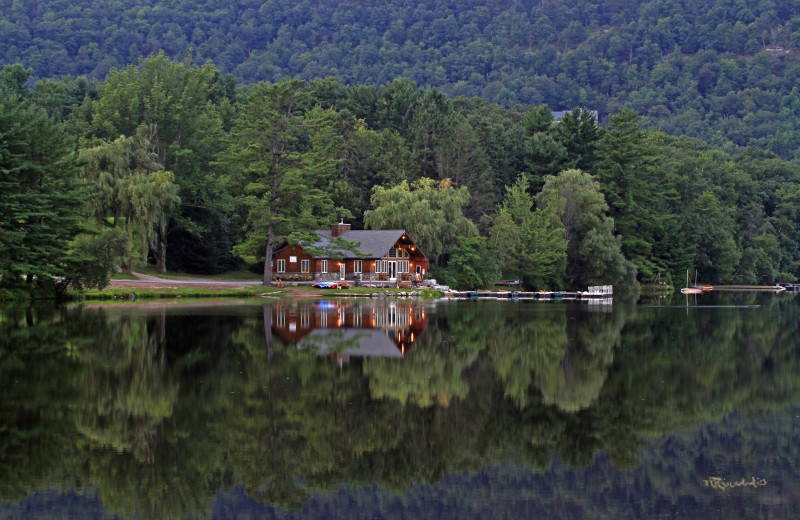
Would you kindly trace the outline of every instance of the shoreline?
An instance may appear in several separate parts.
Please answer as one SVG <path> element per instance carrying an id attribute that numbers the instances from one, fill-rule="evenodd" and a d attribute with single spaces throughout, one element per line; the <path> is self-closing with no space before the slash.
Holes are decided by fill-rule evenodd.
<path id="1" fill-rule="evenodd" d="M 121 279 L 113 280 L 102 290 L 90 289 L 77 296 L 77 301 L 94 301 L 154 299 L 209 298 L 275 298 L 308 299 L 352 297 L 370 298 L 377 295 L 395 297 L 414 295 L 423 298 L 433 298 L 433 292 L 429 290 L 410 290 L 406 288 L 393 288 L 357 287 L 346 289 L 335 289 L 323 290 L 306 286 L 288 285 L 282 288 L 271 286 L 264 286 L 260 280 L 217 280 L 192 277 L 169 279 L 136 273 L 132 273 L 137 279 Z"/>

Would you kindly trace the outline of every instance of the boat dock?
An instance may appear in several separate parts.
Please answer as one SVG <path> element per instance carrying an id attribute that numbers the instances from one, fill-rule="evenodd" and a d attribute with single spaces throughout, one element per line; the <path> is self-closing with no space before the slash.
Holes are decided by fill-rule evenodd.
<path id="1" fill-rule="evenodd" d="M 593 303 L 611 303 L 613 296 L 613 286 L 598 286 L 591 287 L 586 291 L 537 291 L 533 292 L 527 291 L 500 290 L 490 291 L 486 290 L 480 291 L 449 291 L 445 293 L 445 297 L 452 298 L 477 299 L 508 299 L 531 300 L 558 300 L 589 301 Z"/>
<path id="2" fill-rule="evenodd" d="M 715 285 L 712 290 L 717 292 L 724 291 L 738 292 L 747 291 L 759 291 L 774 292 L 787 290 L 787 287 L 778 285 L 768 286 L 744 285 Z"/>

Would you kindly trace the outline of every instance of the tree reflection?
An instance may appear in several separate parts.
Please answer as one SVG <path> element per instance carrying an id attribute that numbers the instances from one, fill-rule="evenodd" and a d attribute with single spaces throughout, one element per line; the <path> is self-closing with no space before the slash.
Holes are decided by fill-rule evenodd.
<path id="1" fill-rule="evenodd" d="M 660 481 L 686 477 L 702 455 L 700 447 L 671 455 L 672 470 L 640 456 L 646 441 L 722 418 L 734 410 L 751 417 L 796 401 L 800 369 L 798 304 L 771 298 L 762 309 L 694 309 L 615 306 L 604 313 L 586 307 L 515 302 L 453 302 L 437 305 L 350 302 L 317 308 L 281 303 L 223 311 L 217 308 L 134 310 L 129 308 L 4 310 L 0 315 L 0 411 L 0 496 L 9 502 L 48 486 L 96 492 L 110 511 L 126 518 L 183 518 L 200 513 L 218 490 L 242 485 L 249 496 L 268 503 L 297 508 L 314 493 L 358 483 L 404 490 L 417 483 L 436 483 L 450 472 L 474 470 L 509 460 L 543 470 L 551 467 L 554 452 L 568 466 L 586 467 L 604 452 L 618 468 L 646 462 Z M 291 319 L 308 326 L 302 336 L 284 337 Z M 376 329 L 388 344 L 364 346 Z M 312 330 L 311 323 L 325 314 L 325 327 Z"/>
<path id="2" fill-rule="evenodd" d="M 108 326 L 98 331 L 96 347 L 79 349 L 75 356 L 80 366 L 76 374 L 78 385 L 86 391 L 84 406 L 76 416 L 78 432 L 100 446 L 112 448 L 118 452 L 130 451 L 137 461 L 152 464 L 154 460 L 153 451 L 163 433 L 162 422 L 173 415 L 173 409 L 178 398 L 178 382 L 167 366 L 164 326 L 165 317 L 162 313 L 144 321 L 123 316 L 106 322 Z"/>

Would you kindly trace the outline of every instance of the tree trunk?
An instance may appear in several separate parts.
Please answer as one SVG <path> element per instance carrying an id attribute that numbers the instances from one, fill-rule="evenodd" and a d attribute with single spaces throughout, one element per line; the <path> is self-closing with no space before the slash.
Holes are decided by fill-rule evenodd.
<path id="1" fill-rule="evenodd" d="M 158 236 L 158 241 L 156 253 L 156 258 L 158 270 L 161 274 L 166 272 L 166 229 L 160 229 Z"/>
<path id="2" fill-rule="evenodd" d="M 268 235 L 265 253 L 264 275 L 263 280 L 263 285 L 267 286 L 270 285 L 272 274 L 272 255 L 274 243 L 274 226 L 272 222 L 270 222 L 268 228 Z"/>

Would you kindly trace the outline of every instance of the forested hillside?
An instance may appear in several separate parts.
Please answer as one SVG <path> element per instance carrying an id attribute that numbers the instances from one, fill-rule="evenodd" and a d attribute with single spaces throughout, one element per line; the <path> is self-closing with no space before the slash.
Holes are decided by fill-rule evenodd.
<path id="1" fill-rule="evenodd" d="M 547 106 L 503 108 L 475 98 L 448 99 L 440 90 L 420 88 L 406 78 L 376 88 L 368 85 L 346 86 L 333 79 L 277 81 L 244 88 L 212 66 L 196 67 L 159 54 L 109 74 L 102 84 L 71 78 L 39 81 L 28 89 L 28 73 L 19 63 L 0 71 L 3 190 L 0 200 L 0 275 L 5 286 L 25 279 L 59 277 L 62 284 L 103 285 L 109 270 L 154 262 L 159 268 L 201 273 L 222 272 L 252 257 L 267 269 L 265 245 L 308 240 L 310 232 L 345 218 L 354 228 L 407 229 L 430 260 L 433 276 L 463 289 L 490 285 L 502 275 L 520 276 L 527 287 L 580 287 L 599 282 L 630 288 L 639 283 L 682 281 L 690 269 L 705 283 L 772 283 L 796 280 L 800 274 L 800 166 L 754 147 L 734 154 L 696 139 L 643 130 L 639 114 L 623 108 L 598 127 L 592 112 L 579 108 L 556 120 Z M 47 154 L 38 152 L 41 142 L 61 142 Z"/>
<path id="2" fill-rule="evenodd" d="M 604 122 L 622 106 L 641 113 L 643 125 L 673 134 L 699 137 L 719 145 L 754 145 L 795 160 L 800 146 L 800 94 L 795 88 L 800 72 L 800 4 L 796 2 L 717 0 L 698 2 L 667 0 L 550 0 L 535 2 L 441 0 L 434 2 L 391 0 L 372 2 L 294 0 L 217 2 L 189 1 L 0 0 L 0 65 L 21 62 L 39 78 L 86 75 L 101 81 L 112 68 L 122 68 L 162 49 L 171 57 L 181 59 L 191 55 L 198 65 L 210 59 L 221 72 L 234 74 L 243 84 L 292 77 L 307 79 L 331 76 L 348 85 L 362 84 L 380 85 L 405 76 L 422 86 L 437 88 L 449 96 L 479 97 L 508 108 L 518 103 L 569 109 L 579 105 L 598 110 Z"/>

